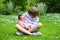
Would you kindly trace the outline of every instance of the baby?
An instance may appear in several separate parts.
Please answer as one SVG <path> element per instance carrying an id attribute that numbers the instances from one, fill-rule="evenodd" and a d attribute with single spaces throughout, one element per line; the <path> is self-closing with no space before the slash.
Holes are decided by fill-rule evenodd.
<path id="1" fill-rule="evenodd" d="M 21 23 L 22 23 L 26 30 L 30 29 L 31 25 L 31 24 L 28 23 L 28 22 L 22 14 L 20 14 L 19 16 L 18 14 L 18 19 L 20 22 Z"/>

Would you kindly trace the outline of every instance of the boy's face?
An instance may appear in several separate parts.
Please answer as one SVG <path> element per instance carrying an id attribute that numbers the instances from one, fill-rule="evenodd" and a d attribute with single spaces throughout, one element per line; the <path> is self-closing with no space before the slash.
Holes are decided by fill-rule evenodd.
<path id="1" fill-rule="evenodd" d="M 29 14 L 31 18 L 34 18 L 39 16 L 34 16 Z"/>

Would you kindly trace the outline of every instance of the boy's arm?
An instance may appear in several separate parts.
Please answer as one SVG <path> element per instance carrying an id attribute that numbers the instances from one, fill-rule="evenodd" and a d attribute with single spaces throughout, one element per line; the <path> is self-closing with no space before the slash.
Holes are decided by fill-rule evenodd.
<path id="1" fill-rule="evenodd" d="M 19 25 L 24 28 L 27 29 L 31 28 L 24 25 L 26 24 L 23 24 L 19 19 L 18 21 Z M 28 24 L 27 23 L 27 25 L 28 25 Z"/>
<path id="2" fill-rule="evenodd" d="M 23 27 L 25 27 L 25 25 L 19 20 L 18 19 L 18 24 Z"/>
<path id="3" fill-rule="evenodd" d="M 38 23 L 39 22 L 39 18 L 37 18 L 37 19 L 33 21 L 33 23 L 34 25 Z"/>

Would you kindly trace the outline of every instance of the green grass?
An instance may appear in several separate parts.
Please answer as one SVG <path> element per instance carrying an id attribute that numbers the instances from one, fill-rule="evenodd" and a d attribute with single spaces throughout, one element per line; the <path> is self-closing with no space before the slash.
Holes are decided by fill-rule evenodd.
<path id="1" fill-rule="evenodd" d="M 15 24 L 17 24 L 17 16 L 15 15 L 7 15 L 9 16 L 4 15 L 0 15 L 0 40 L 60 40 L 60 14 L 45 14 L 47 15 L 42 15 L 40 18 L 40 23 L 41 21 L 43 25 L 41 29 L 39 31 L 43 34 L 40 36 L 36 36 L 22 35 L 18 36 L 14 33 L 18 30 L 15 29 Z"/>

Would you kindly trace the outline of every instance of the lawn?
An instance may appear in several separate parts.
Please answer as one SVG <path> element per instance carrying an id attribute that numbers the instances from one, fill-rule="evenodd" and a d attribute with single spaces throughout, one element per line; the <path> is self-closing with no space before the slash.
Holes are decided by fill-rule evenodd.
<path id="1" fill-rule="evenodd" d="M 0 15 L 0 40 L 60 40 L 60 14 L 55 14 L 57 13 L 53 14 L 49 14 L 43 15 L 39 17 L 40 19 L 40 21 L 43 25 L 41 29 L 38 31 L 42 33 L 42 35 L 40 36 L 36 36 L 22 35 L 18 36 L 14 33 L 18 31 L 15 29 L 15 24 L 17 24 L 17 15 L 7 15 L 9 16 L 4 15 Z"/>

